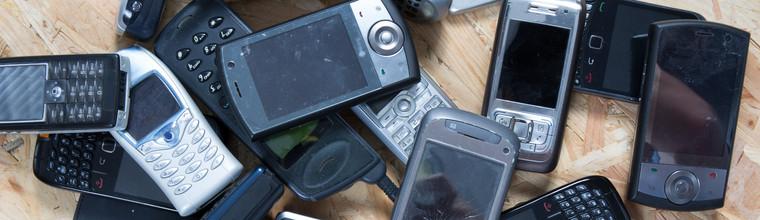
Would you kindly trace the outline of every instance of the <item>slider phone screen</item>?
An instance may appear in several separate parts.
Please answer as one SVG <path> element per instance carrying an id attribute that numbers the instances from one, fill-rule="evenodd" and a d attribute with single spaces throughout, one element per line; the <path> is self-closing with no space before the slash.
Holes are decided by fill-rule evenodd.
<path id="1" fill-rule="evenodd" d="M 43 121 L 44 117 L 45 100 L 44 95 L 47 70 L 47 65 L 41 64 L 34 64 L 32 65 L 20 65 L 0 66 L 0 98 L 0 109 L 0 121 L 7 122 L 18 122 Z"/>
<path id="2" fill-rule="evenodd" d="M 431 141 L 427 141 L 413 184 L 409 200 L 405 208 L 404 219 L 486 219 L 492 205 L 502 173 L 506 167 L 494 161 L 481 157 L 469 152 L 455 151 L 452 147 Z"/>
<path id="3" fill-rule="evenodd" d="M 335 15 L 254 43 L 244 47 L 243 51 L 261 101 L 265 115 L 270 121 L 300 110 L 360 89 L 368 87 L 368 82 L 358 59 L 345 25 L 340 15 Z"/>
<path id="4" fill-rule="evenodd" d="M 147 135 L 163 124 L 175 115 L 180 110 L 180 105 L 164 83 L 154 74 L 151 75 L 131 88 L 131 105 L 128 124 L 126 130 L 135 140 L 139 142 Z"/>
<path id="5" fill-rule="evenodd" d="M 663 164 L 681 164 L 694 166 L 723 167 L 726 161 L 720 159 L 730 152 L 732 139 L 731 130 L 731 121 L 735 120 L 740 92 L 742 88 L 740 73 L 743 63 L 743 58 L 739 49 L 743 43 L 737 38 L 733 39 L 729 32 L 715 31 L 699 35 L 700 29 L 696 27 L 682 27 L 672 28 L 662 32 L 657 53 L 656 68 L 653 76 L 651 93 L 647 100 L 650 104 L 646 111 L 650 113 L 645 128 L 643 162 Z"/>
<path id="6" fill-rule="evenodd" d="M 504 56 L 497 96 L 500 99 L 550 108 L 556 108 L 562 78 L 566 52 L 570 30 L 562 28 L 526 22 L 510 20 L 508 33 L 512 33 L 507 37 L 507 49 Z"/>

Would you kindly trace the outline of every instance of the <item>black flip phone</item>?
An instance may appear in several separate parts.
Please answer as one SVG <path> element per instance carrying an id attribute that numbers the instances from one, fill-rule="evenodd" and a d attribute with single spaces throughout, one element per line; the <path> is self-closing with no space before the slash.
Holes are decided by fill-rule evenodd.
<path id="1" fill-rule="evenodd" d="M 643 83 L 644 63 L 646 51 L 646 42 L 649 25 L 653 22 L 676 19 L 686 19 L 705 20 L 702 16 L 694 12 L 662 6 L 635 0 L 599 0 L 594 2 L 588 13 L 585 31 L 580 49 L 581 53 L 578 59 L 578 68 L 575 74 L 574 85 L 575 90 L 631 102 L 639 102 L 641 90 Z"/>
<path id="2" fill-rule="evenodd" d="M 204 220 L 232 220 L 237 219 L 254 220 L 263 219 L 277 200 L 282 196 L 284 190 L 281 182 L 269 171 L 265 168 L 259 167 L 250 172 L 242 178 L 220 199 L 216 203 L 203 217 Z"/>
<path id="3" fill-rule="evenodd" d="M 260 159 L 283 180 L 296 195 L 303 200 L 316 201 L 349 187 L 359 179 L 373 184 L 385 176 L 385 165 L 380 157 L 364 139 L 355 131 L 337 114 L 333 114 L 326 117 L 272 135 L 256 143 L 258 149 L 264 150 L 260 153 Z"/>
<path id="4" fill-rule="evenodd" d="M 164 0 L 121 0 L 121 2 L 117 19 L 117 33 L 121 35 L 126 33 L 129 36 L 142 41 L 150 39 L 154 34 L 162 15 L 164 8 Z"/>
<path id="5" fill-rule="evenodd" d="M 649 34 L 650 38 L 645 85 L 639 112 L 638 123 L 628 194 L 631 200 L 651 207 L 684 211 L 715 209 L 723 206 L 732 154 L 750 37 L 749 33 L 723 24 L 692 20 L 672 20 L 652 23 Z"/>
<path id="6" fill-rule="evenodd" d="M 398 91 L 419 81 L 420 75 L 415 52 L 409 31 L 406 27 L 403 18 L 391 0 L 352 0 L 294 19 L 223 44 L 218 50 L 218 65 L 222 73 L 222 90 L 229 96 L 237 117 L 251 135 L 249 139 L 259 140 L 264 137 L 327 115 L 340 109 L 355 105 L 374 96 Z"/>
<path id="7" fill-rule="evenodd" d="M 35 150 L 33 166 L 33 172 L 38 179 L 49 185 L 79 192 L 83 195 L 90 194 L 107 197 L 173 211 L 174 208 L 158 187 L 133 159 L 127 155 L 108 133 L 82 133 L 78 134 L 68 134 L 40 135 Z"/>
<path id="8" fill-rule="evenodd" d="M 68 55 L 4 58 L 0 60 L 0 107 L 0 133 L 16 132 L 31 133 L 60 133 L 99 132 L 126 129 L 129 104 L 128 59 L 115 54 L 90 54 L 88 55 Z"/>
<path id="9" fill-rule="evenodd" d="M 514 207 L 502 212 L 500 219 L 505 220 L 511 219 L 528 220 L 551 219 L 556 220 L 591 219 L 608 220 L 606 219 L 627 220 L 631 219 L 618 193 L 612 184 L 607 178 L 600 176 L 588 176 L 555 189 L 545 194 L 526 202 L 521 203 Z"/>

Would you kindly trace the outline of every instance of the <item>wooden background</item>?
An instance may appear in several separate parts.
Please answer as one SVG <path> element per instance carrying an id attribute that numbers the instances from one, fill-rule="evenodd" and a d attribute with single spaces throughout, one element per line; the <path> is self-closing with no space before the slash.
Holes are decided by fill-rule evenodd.
<path id="1" fill-rule="evenodd" d="M 548 174 L 537 174 L 519 171 L 515 173 L 504 207 L 505 209 L 566 183 L 588 175 L 603 175 L 610 178 L 624 198 L 631 160 L 632 144 L 636 125 L 637 105 L 574 92 L 571 98 L 571 105 L 559 164 L 556 170 Z M 631 203 L 627 207 L 635 219 L 760 219 L 760 187 L 752 184 L 760 183 L 760 130 L 757 124 L 760 117 L 760 47 L 757 40 L 760 33 L 760 0 L 646 0 L 650 2 L 695 11 L 710 20 L 729 24 L 751 32 L 753 36 L 747 68 L 726 202 L 722 209 L 700 212 L 675 212 L 655 209 Z M 116 36 L 114 26 L 119 0 L 0 0 L 0 57 L 35 55 L 112 52 L 135 42 Z M 500 5 L 493 6 L 470 13 L 451 17 L 439 23 L 410 23 L 420 63 L 461 108 L 476 113 L 480 112 Z M 31 168 L 34 137 L 26 136 L 26 146 L 10 153 L 0 152 L 0 219 L 71 219 L 75 210 L 78 194 L 48 186 L 34 178 Z M 282 209 L 325 219 L 388 219 L 394 205 L 376 187 L 362 183 L 358 183 L 349 189 L 319 202 L 304 202 L 296 199 L 288 191 L 269 214 L 273 216 Z M 338 1 L 298 0 L 239 0 L 228 2 L 254 29 L 261 29 L 330 5 Z M 389 163 L 388 173 L 397 180 L 404 168 L 367 130 L 354 123 Z M 167 0 L 162 25 L 186 4 L 188 0 Z M 249 161 L 252 156 L 243 150 L 238 150 L 241 160 Z"/>

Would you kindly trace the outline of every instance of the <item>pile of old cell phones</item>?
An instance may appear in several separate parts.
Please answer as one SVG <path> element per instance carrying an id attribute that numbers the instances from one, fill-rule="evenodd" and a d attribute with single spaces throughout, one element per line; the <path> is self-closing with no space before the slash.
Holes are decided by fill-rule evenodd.
<path id="1" fill-rule="evenodd" d="M 221 0 L 192 0 L 172 18 L 155 39 L 155 53 L 137 45 L 108 54 L 0 58 L 0 106 L 14 106 L 0 111 L 0 132 L 39 133 L 33 168 L 35 176 L 47 184 L 83 193 L 75 219 L 126 218 L 261 219 L 288 187 L 301 200 L 318 201 L 351 186 L 356 181 L 375 183 L 395 202 L 392 219 L 498 219 L 514 170 L 546 173 L 554 170 L 559 158 L 571 89 L 641 103 L 628 196 L 630 200 L 653 207 L 677 210 L 702 210 L 723 206 L 750 34 L 732 27 L 709 22 L 696 13 L 629 0 L 614 1 L 510 0 L 502 3 L 481 116 L 459 110 L 430 76 L 418 66 L 415 51 L 401 12 L 411 19 L 433 21 L 496 2 L 492 0 L 464 1 L 413 1 L 355 0 L 346 2 L 255 32 Z M 614 186 L 604 177 L 591 175 L 500 213 L 502 219 L 631 219 Z M 117 20 L 119 33 L 143 41 L 154 35 L 165 1 L 123 0 Z M 406 167 L 400 189 L 387 177 L 384 159 L 338 114 L 349 107 Z M 238 179 L 244 169 L 219 136 L 227 130 L 264 163 Z M 282 212 L 277 219 L 312 219 L 294 213 Z"/>

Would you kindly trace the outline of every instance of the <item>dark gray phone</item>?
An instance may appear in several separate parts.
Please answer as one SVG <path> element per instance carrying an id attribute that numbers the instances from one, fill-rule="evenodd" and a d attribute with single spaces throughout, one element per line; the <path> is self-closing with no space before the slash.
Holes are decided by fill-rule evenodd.
<path id="1" fill-rule="evenodd" d="M 481 116 L 460 110 L 448 108 L 435 108 L 424 116 L 414 149 L 409 159 L 400 194 L 393 212 L 393 219 L 495 219 L 499 216 L 514 169 L 519 147 L 519 141 L 514 133 L 504 126 Z"/>

